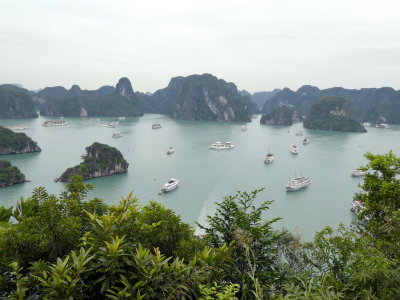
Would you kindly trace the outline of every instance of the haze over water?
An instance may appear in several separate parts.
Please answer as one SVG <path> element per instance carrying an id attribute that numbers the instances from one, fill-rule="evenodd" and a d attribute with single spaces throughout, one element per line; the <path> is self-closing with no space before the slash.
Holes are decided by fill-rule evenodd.
<path id="1" fill-rule="evenodd" d="M 160 202 L 180 215 L 183 220 L 193 225 L 197 222 L 204 223 L 205 217 L 215 212 L 215 202 L 221 201 L 224 196 L 233 195 L 237 190 L 249 191 L 263 187 L 267 188 L 257 198 L 257 205 L 266 200 L 275 200 L 265 217 L 269 220 L 277 216 L 284 218 L 275 224 L 277 229 L 283 227 L 300 234 L 306 239 L 311 239 L 314 233 L 327 225 L 336 227 L 340 223 L 349 224 L 353 218 L 350 208 L 353 195 L 359 190 L 358 185 L 363 178 L 351 178 L 350 171 L 366 162 L 362 154 L 369 152 L 382 154 L 392 150 L 399 156 L 399 146 L 400 126 L 394 126 L 386 130 L 367 126 L 368 134 L 306 130 L 303 137 L 294 134 L 302 128 L 301 122 L 289 127 L 260 125 L 258 119 L 246 124 L 248 130 L 243 132 L 240 127 L 245 123 L 231 123 L 184 121 L 174 120 L 162 115 L 149 114 L 139 118 L 128 118 L 115 128 L 125 135 L 121 138 L 112 138 L 113 129 L 104 127 L 109 122 L 117 118 L 102 118 L 100 122 L 94 122 L 86 118 L 65 118 L 69 125 L 61 127 L 42 127 L 45 118 L 22 120 L 0 120 L 2 126 L 24 124 L 30 128 L 24 132 L 38 143 L 43 152 L 19 155 L 4 155 L 0 157 L 19 167 L 31 182 L 0 189 L 0 205 L 14 206 L 21 197 L 29 197 L 34 187 L 43 186 L 51 193 L 58 193 L 64 189 L 64 184 L 53 182 L 64 170 L 81 162 L 80 156 L 85 152 L 84 148 L 96 141 L 116 147 L 130 164 L 128 173 L 89 180 L 95 187 L 87 198 L 99 197 L 110 203 L 116 203 L 121 196 L 126 196 L 131 190 L 143 205 L 150 199 Z M 301 174 L 310 178 L 311 184 L 308 188 L 297 192 L 287 193 L 285 187 L 290 177 Z M 169 193 L 158 195 L 163 184 L 171 177 L 181 179 L 180 188 Z M 231 141 L 236 147 L 230 150 L 209 150 L 208 146 L 216 141 Z M 275 156 L 275 161 L 268 166 L 263 163 L 264 156 L 269 149 Z M 299 155 L 292 155 L 289 151 L 289 144 L 298 144 Z M 175 146 L 175 153 L 167 156 L 166 151 L 169 146 Z M 151 129 L 152 123 L 161 123 L 163 128 L 155 130 Z M 311 142 L 305 146 L 300 142 L 307 136 Z"/>

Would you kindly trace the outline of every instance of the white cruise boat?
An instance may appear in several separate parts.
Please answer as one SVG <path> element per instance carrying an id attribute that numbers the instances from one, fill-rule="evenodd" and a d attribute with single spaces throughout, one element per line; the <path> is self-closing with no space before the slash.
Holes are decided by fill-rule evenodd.
<path id="1" fill-rule="evenodd" d="M 385 129 L 390 128 L 390 126 L 388 124 L 384 123 L 379 123 L 381 124 L 378 124 L 377 123 L 376 128 L 380 128 Z"/>
<path id="2" fill-rule="evenodd" d="M 308 177 L 300 176 L 302 177 L 297 177 L 292 180 L 290 180 L 286 187 L 286 190 L 290 192 L 291 191 L 296 191 L 305 188 L 310 185 L 311 182 L 310 181 Z"/>
<path id="3" fill-rule="evenodd" d="M 304 144 L 309 144 L 310 142 L 311 141 L 307 138 L 304 138 L 302 142 Z"/>
<path id="4" fill-rule="evenodd" d="M 172 146 L 167 149 L 167 154 L 173 154 L 175 150 L 174 151 L 174 146 L 173 148 Z"/>
<path id="5" fill-rule="evenodd" d="M 371 123 L 369 122 L 363 122 L 363 126 L 371 126 Z"/>
<path id="6" fill-rule="evenodd" d="M 291 146 L 290 144 L 290 152 L 293 154 L 298 154 L 298 147 L 296 145 L 292 144 Z"/>
<path id="7" fill-rule="evenodd" d="M 161 124 L 157 123 L 153 123 L 155 124 L 152 124 L 152 129 L 157 129 L 161 128 Z"/>
<path id="8" fill-rule="evenodd" d="M 24 125 L 18 125 L 14 126 L 7 126 L 8 129 L 14 130 L 18 131 L 16 130 L 24 130 L 28 129 L 28 127 Z"/>
<path id="9" fill-rule="evenodd" d="M 125 120 L 127 118 L 125 116 L 122 116 L 118 117 L 118 120 Z"/>
<path id="10" fill-rule="evenodd" d="M 46 120 L 42 125 L 47 127 L 56 126 L 63 126 L 69 124 L 66 121 L 61 119 L 62 120 Z"/>
<path id="11" fill-rule="evenodd" d="M 265 164 L 269 164 L 273 162 L 274 160 L 275 159 L 273 154 L 271 153 L 267 153 L 264 158 L 264 162 Z"/>
<path id="12" fill-rule="evenodd" d="M 247 129 L 248 128 L 244 125 L 242 126 L 241 127 L 241 131 L 246 131 Z"/>
<path id="13" fill-rule="evenodd" d="M 123 136 L 123 134 L 121 132 L 117 131 L 113 133 L 112 136 L 114 138 L 118 138 Z"/>
<path id="14" fill-rule="evenodd" d="M 209 149 L 230 149 L 234 148 L 234 145 L 230 142 L 220 142 L 218 141 L 209 146 Z"/>
<path id="15" fill-rule="evenodd" d="M 367 172 L 362 170 L 358 168 L 356 169 L 355 169 L 351 172 L 351 176 L 354 177 L 360 177 L 365 175 L 366 173 Z"/>
<path id="16" fill-rule="evenodd" d="M 105 125 L 106 127 L 110 128 L 114 128 L 118 126 L 119 126 L 119 122 L 115 121 L 113 121 Z"/>
<path id="17" fill-rule="evenodd" d="M 302 136 L 304 133 L 304 131 L 302 130 L 300 130 L 296 132 L 296 136 Z"/>
<path id="18" fill-rule="evenodd" d="M 177 179 L 172 178 L 168 180 L 169 181 L 165 183 L 161 189 L 164 192 L 168 192 L 175 189 L 179 187 L 180 181 Z"/>

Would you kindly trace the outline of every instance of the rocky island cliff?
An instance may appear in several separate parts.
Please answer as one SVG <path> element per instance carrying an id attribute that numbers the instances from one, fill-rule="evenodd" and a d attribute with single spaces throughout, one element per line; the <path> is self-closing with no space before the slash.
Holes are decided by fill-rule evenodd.
<path id="1" fill-rule="evenodd" d="M 139 106 L 139 100 L 137 96 L 134 92 L 130 80 L 124 77 L 118 80 L 116 87 L 108 86 L 103 86 L 96 90 L 82 90 L 78 85 L 74 85 L 68 90 L 62 87 L 49 87 L 42 90 L 34 97 L 34 101 L 40 106 L 40 114 L 46 116 L 62 116 L 66 117 L 107 116 L 114 117 L 123 116 L 128 117 L 143 116 L 142 112 Z"/>
<path id="2" fill-rule="evenodd" d="M 95 142 L 90 146 L 86 147 L 86 154 L 82 156 L 84 161 L 80 164 L 71 168 L 69 168 L 55 181 L 69 182 L 74 175 L 78 174 L 85 180 L 100 177 L 113 175 L 127 172 L 129 164 L 125 160 L 120 151 L 113 147 L 103 144 Z"/>
<path id="3" fill-rule="evenodd" d="M 273 125 L 281 125 L 288 126 L 293 124 L 293 120 L 295 119 L 295 114 L 293 109 L 287 106 L 284 105 L 273 108 L 268 114 L 263 114 L 261 118 L 260 119 L 260 124 Z"/>
<path id="4" fill-rule="evenodd" d="M 24 133 L 16 133 L 9 129 L 2 126 L 0 126 L 0 155 L 11 154 L 20 154 L 34 152 L 40 152 L 41 150 L 37 143 L 30 138 Z"/>
<path id="5" fill-rule="evenodd" d="M 37 118 L 38 116 L 35 110 L 34 103 L 28 90 L 9 84 L 0 85 L 0 118 L 10 118 L 14 119 L 25 118 Z"/>
<path id="6" fill-rule="evenodd" d="M 4 160 L 0 160 L 0 188 L 3 187 L 11 186 L 16 184 L 23 183 L 27 181 L 24 174 L 20 171 L 18 167 L 12 166 L 10 162 Z"/>
<path id="7" fill-rule="evenodd" d="M 328 97 L 339 97 L 347 99 L 349 101 L 352 114 L 353 117 L 360 122 L 400 124 L 400 91 L 389 87 L 375 88 L 347 89 L 340 87 L 336 87 L 325 89 L 320 89 L 314 86 L 305 85 L 294 91 L 288 88 L 284 88 L 283 90 L 278 92 L 265 102 L 263 109 L 263 113 L 269 113 L 275 107 L 285 105 L 292 107 L 296 111 L 299 116 L 303 116 L 307 114 L 312 105 L 319 100 Z"/>
<path id="8" fill-rule="evenodd" d="M 217 121 L 230 122 L 241 121 L 250 121 L 252 113 L 257 106 L 251 101 L 249 96 L 243 96 L 238 90 L 235 84 L 220 79 L 210 74 L 203 74 L 201 75 L 192 75 L 185 77 L 176 77 L 172 78 L 167 87 L 157 91 L 150 96 L 142 97 L 141 101 L 141 105 L 144 112 L 166 114 L 175 119 L 188 120 Z"/>
<path id="9" fill-rule="evenodd" d="M 336 131 L 349 132 L 366 132 L 366 130 L 358 121 L 353 118 L 351 114 L 349 101 L 343 98 L 335 97 L 329 97 L 322 99 L 313 104 L 303 123 L 305 128 L 312 129 Z"/>

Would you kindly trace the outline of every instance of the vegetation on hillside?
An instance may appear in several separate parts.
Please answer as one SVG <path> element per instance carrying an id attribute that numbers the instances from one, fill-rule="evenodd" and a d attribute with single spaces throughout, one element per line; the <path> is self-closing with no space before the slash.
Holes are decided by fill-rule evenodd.
<path id="1" fill-rule="evenodd" d="M 0 160 L 0 187 L 12 186 L 13 185 L 18 183 L 22 183 L 26 181 L 25 176 L 19 169 L 18 167 L 14 166 L 12 166 L 10 162 L 4 160 Z"/>
<path id="2" fill-rule="evenodd" d="M 61 115 L 67 117 L 76 117 L 81 116 L 83 110 L 87 112 L 82 114 L 84 115 L 101 117 L 104 116 L 123 116 L 130 117 L 141 116 L 142 114 L 139 107 L 126 98 L 120 95 L 112 95 L 99 98 L 92 98 L 85 96 L 78 96 L 58 98 L 48 99 L 42 106 L 40 110 L 41 115 L 59 116 Z"/>
<path id="3" fill-rule="evenodd" d="M 0 126 L 0 154 L 5 154 L 20 153 L 25 151 L 28 152 L 34 152 L 41 151 L 36 142 L 30 138 L 24 133 L 16 133 L 9 129 L 2 126 Z"/>
<path id="4" fill-rule="evenodd" d="M 325 130 L 349 132 L 366 132 L 366 129 L 357 121 L 351 116 L 349 103 L 347 99 L 336 97 L 328 97 L 323 99 L 322 99 L 312 105 L 303 123 L 304 127 L 311 129 Z"/>
<path id="5" fill-rule="evenodd" d="M 260 119 L 260 124 L 281 125 L 293 125 L 294 110 L 287 106 L 283 105 L 274 108 L 267 114 L 263 114 L 261 118 Z"/>
<path id="6" fill-rule="evenodd" d="M 165 114 L 177 119 L 192 120 L 225 121 L 250 121 L 250 115 L 258 110 L 255 103 L 251 102 L 250 97 L 241 95 L 234 84 L 225 81 L 210 74 L 204 74 L 200 75 L 193 75 L 185 77 L 178 77 L 172 78 L 167 88 L 158 90 L 151 96 L 140 95 L 141 106 L 144 112 Z"/>
<path id="7" fill-rule="evenodd" d="M 255 200 L 262 190 L 239 192 L 217 204 L 217 212 L 207 218 L 207 224 L 200 224 L 203 235 L 195 235 L 194 230 L 172 211 L 153 201 L 143 206 L 131 195 L 121 198 L 119 203 L 108 205 L 99 199 L 85 200 L 92 185 L 84 184 L 77 175 L 60 195 L 51 195 L 42 187 L 34 189 L 31 197 L 21 200 L 15 208 L 0 207 L 0 296 L 8 299 L 236 299 L 399 299 L 400 291 L 399 214 L 399 190 L 400 159 L 391 153 L 383 155 L 366 154 L 368 175 L 361 186 L 363 190 L 354 197 L 364 202 L 365 210 L 350 229 L 341 225 L 336 231 L 328 227 L 317 233 L 313 241 L 306 243 L 288 232 L 272 230 L 272 224 L 280 219 L 266 217 L 271 200 L 256 206 Z"/>
<path id="8" fill-rule="evenodd" d="M 35 97 L 35 101 L 39 103 L 41 115 L 54 116 L 76 117 L 81 116 L 123 116 L 130 117 L 141 116 L 142 112 L 139 107 L 139 100 L 137 96 L 133 91 L 131 84 L 128 78 L 121 78 L 115 87 L 108 86 L 104 86 L 96 90 L 81 90 L 79 86 L 73 85 L 69 91 L 62 87 L 57 87 L 47 88 L 39 92 Z"/>
<path id="9" fill-rule="evenodd" d="M 66 182 L 70 181 L 74 175 L 80 175 L 84 180 L 96 177 L 106 176 L 126 172 L 129 165 L 123 157 L 120 151 L 113 147 L 96 142 L 86 148 L 86 154 L 82 157 L 84 161 L 78 165 L 67 169 L 57 180 L 59 181 Z"/>
<path id="10" fill-rule="evenodd" d="M 347 89 L 339 87 L 324 89 L 320 89 L 313 86 L 307 85 L 300 87 L 296 92 L 286 88 L 274 95 L 270 100 L 266 102 L 263 109 L 264 113 L 268 113 L 274 107 L 282 105 L 292 105 L 300 116 L 306 115 L 312 105 L 320 99 L 328 97 L 341 97 L 349 100 L 352 113 L 355 119 L 360 122 L 387 123 L 400 124 L 400 91 L 389 87 L 377 88 Z"/>
<path id="11" fill-rule="evenodd" d="M 0 85 L 0 118 L 17 118 L 15 119 L 24 118 L 37 118 L 38 116 L 35 110 L 33 101 L 28 91 L 24 89 L 9 84 Z"/>

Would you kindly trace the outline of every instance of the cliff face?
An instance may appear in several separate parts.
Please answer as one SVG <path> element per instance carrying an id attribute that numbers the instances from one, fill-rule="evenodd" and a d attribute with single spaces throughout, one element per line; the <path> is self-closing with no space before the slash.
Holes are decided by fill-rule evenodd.
<path id="1" fill-rule="evenodd" d="M 40 111 L 41 115 L 50 116 L 82 117 L 91 116 L 129 116 L 141 116 L 142 113 L 139 107 L 139 100 L 137 96 L 134 92 L 131 83 L 128 78 L 123 77 L 119 80 L 116 87 L 104 86 L 96 90 L 83 90 L 77 85 L 73 85 L 70 90 L 59 87 L 47 88 L 39 92 L 34 99 L 40 107 Z"/>
<path id="2" fill-rule="evenodd" d="M 273 108 L 271 112 L 267 114 L 262 115 L 262 116 L 260 120 L 260 124 L 275 125 L 283 125 L 285 126 L 292 125 L 295 117 L 294 110 L 288 107 L 283 105 L 278 107 Z"/>
<path id="3" fill-rule="evenodd" d="M 351 116 L 350 107 L 349 101 L 343 98 L 335 97 L 328 97 L 318 101 L 314 104 L 312 106 L 303 123 L 305 128 L 313 129 L 337 131 L 352 132 L 366 132 L 365 128 Z"/>
<path id="4" fill-rule="evenodd" d="M 201 75 L 193 75 L 186 77 L 178 77 L 172 78 L 167 88 L 159 90 L 149 97 L 142 100 L 142 106 L 145 112 L 159 113 L 169 115 L 173 118 L 187 120 L 202 120 L 232 122 L 233 121 L 250 121 L 250 115 L 255 106 L 248 97 L 241 95 L 233 83 L 229 83 L 210 74 L 205 74 Z"/>
<path id="5" fill-rule="evenodd" d="M 38 116 L 35 110 L 33 101 L 28 91 L 24 89 L 17 87 L 13 85 L 6 84 L 4 85 L 0 85 L 0 118 L 37 118 Z"/>
<path id="6" fill-rule="evenodd" d="M 257 106 L 259 110 L 262 110 L 263 108 L 269 100 L 279 92 L 282 91 L 279 89 L 275 89 L 272 91 L 255 92 L 255 93 L 251 95 L 251 99 Z"/>
<path id="7" fill-rule="evenodd" d="M 83 157 L 84 162 L 74 167 L 68 169 L 55 181 L 68 182 L 71 180 L 72 176 L 77 174 L 82 176 L 83 180 L 123 173 L 127 172 L 129 165 L 123 157 L 119 150 L 104 144 L 101 144 L 96 142 L 86 148 L 86 153 Z"/>
<path id="8" fill-rule="evenodd" d="M 2 126 L 0 126 L 0 155 L 11 154 L 20 154 L 34 152 L 40 152 L 41 150 L 37 143 L 30 138 L 24 133 L 16 133 L 9 129 Z"/>
<path id="9" fill-rule="evenodd" d="M 11 186 L 17 184 L 26 182 L 25 176 L 24 174 L 20 172 L 19 168 L 12 166 L 10 162 L 4 160 L 0 160 L 0 187 L 4 187 Z"/>
<path id="10" fill-rule="evenodd" d="M 388 87 L 380 88 L 364 88 L 359 90 L 337 87 L 321 90 L 316 87 L 305 85 L 295 91 L 286 88 L 276 94 L 269 100 L 265 104 L 263 108 L 263 113 L 268 113 L 275 107 L 283 105 L 287 105 L 293 107 L 296 112 L 301 116 L 306 115 L 309 110 L 314 103 L 323 98 L 330 97 L 341 97 L 349 100 L 352 113 L 354 118 L 361 122 L 380 122 L 384 121 L 388 123 L 400 123 L 400 92 Z"/>

